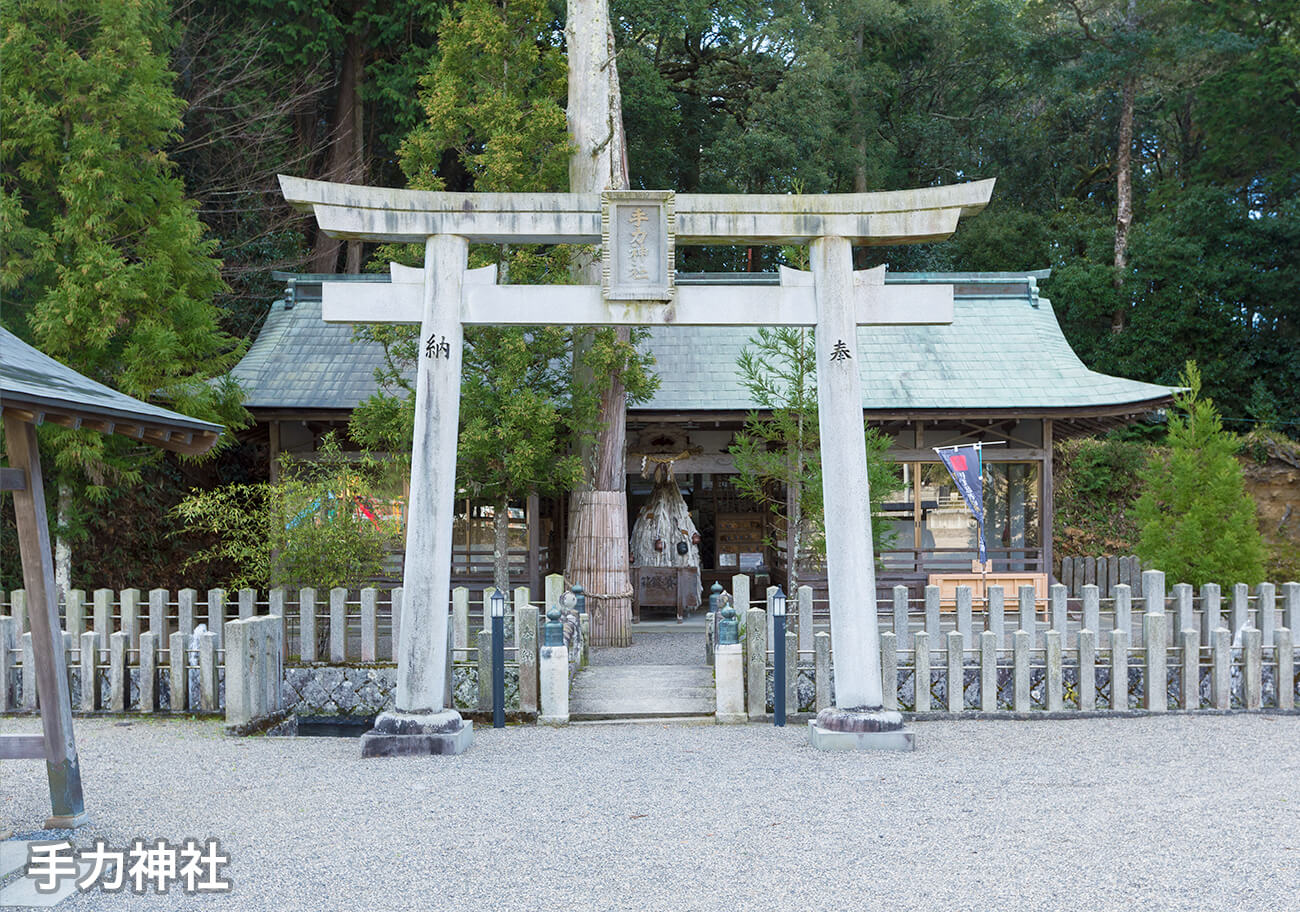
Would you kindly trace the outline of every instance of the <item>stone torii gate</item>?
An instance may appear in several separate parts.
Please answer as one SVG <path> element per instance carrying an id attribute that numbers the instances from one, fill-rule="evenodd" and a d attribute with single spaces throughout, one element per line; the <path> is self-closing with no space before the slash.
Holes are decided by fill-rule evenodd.
<path id="1" fill-rule="evenodd" d="M 938 324 L 952 321 L 952 286 L 884 286 L 884 268 L 854 272 L 851 245 L 890 245 L 944 240 L 954 232 L 961 216 L 978 213 L 989 201 L 994 181 L 890 192 L 830 195 L 711 195 L 648 191 L 607 191 L 603 193 L 457 193 L 385 189 L 279 177 L 286 201 L 315 215 L 320 229 L 338 238 L 424 244 L 423 270 L 394 266 L 391 286 L 323 285 L 323 316 L 327 321 L 417 323 L 421 324 L 396 709 L 381 715 L 363 741 L 363 755 L 461 752 L 472 742 L 472 725 L 446 706 L 447 620 L 463 331 L 464 324 L 649 325 L 815 325 L 819 416 L 826 503 L 826 538 L 836 703 L 809 725 L 815 746 L 911 749 L 913 740 L 897 713 L 883 712 L 876 596 L 856 327 L 865 324 Z M 674 286 L 675 244 L 809 244 L 812 273 L 783 269 L 779 287 Z M 469 243 L 541 243 L 602 244 L 603 273 L 601 286 L 497 286 L 493 267 L 466 269 Z"/>

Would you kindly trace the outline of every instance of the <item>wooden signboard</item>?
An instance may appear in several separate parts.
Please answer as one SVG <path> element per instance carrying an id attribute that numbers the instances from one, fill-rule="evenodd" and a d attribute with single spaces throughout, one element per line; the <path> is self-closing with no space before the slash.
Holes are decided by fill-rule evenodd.
<path id="1" fill-rule="evenodd" d="M 699 607 L 699 572 L 697 567 L 633 567 L 632 572 L 635 597 L 633 607 L 635 621 L 639 623 L 641 607 L 675 607 L 678 622 L 683 622 L 685 611 Z"/>

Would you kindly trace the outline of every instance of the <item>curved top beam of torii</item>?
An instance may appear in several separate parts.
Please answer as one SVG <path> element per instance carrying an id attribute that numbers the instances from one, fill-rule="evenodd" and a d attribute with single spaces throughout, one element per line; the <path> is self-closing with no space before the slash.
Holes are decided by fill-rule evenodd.
<path id="1" fill-rule="evenodd" d="M 321 231 L 343 239 L 391 242 L 418 242 L 437 234 L 459 235 L 474 243 L 601 243 L 601 195 L 593 193 L 486 193 L 423 191 L 351 185 L 279 175 L 282 193 L 291 206 L 314 214 Z M 675 194 L 676 242 L 682 244 L 805 244 L 818 237 L 842 237 L 857 245 L 885 245 L 932 242 L 948 238 L 956 229 L 960 217 L 979 213 L 990 200 L 994 179 L 966 183 L 886 192 L 812 195 Z"/>

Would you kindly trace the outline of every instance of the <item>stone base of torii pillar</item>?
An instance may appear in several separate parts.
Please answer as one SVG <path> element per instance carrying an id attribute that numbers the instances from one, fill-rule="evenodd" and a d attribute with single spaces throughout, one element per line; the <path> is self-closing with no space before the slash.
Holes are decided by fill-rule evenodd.
<path id="1" fill-rule="evenodd" d="M 414 714 L 391 711 L 382 713 L 376 717 L 374 728 L 361 736 L 362 757 L 429 755 L 453 755 L 463 753 L 473 742 L 473 723 L 463 719 L 457 711 L 448 709 L 441 712 Z"/>
<path id="2" fill-rule="evenodd" d="M 915 749 L 915 732 L 904 729 L 902 716 L 899 712 L 865 708 L 853 709 L 830 707 L 821 711 L 815 720 L 808 721 L 811 746 L 820 750 L 877 750 L 910 751 Z"/>

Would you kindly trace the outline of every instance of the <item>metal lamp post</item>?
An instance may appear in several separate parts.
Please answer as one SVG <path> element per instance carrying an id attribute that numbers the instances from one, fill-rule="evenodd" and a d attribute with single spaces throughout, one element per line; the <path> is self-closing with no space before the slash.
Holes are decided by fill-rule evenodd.
<path id="1" fill-rule="evenodd" d="M 779 586 L 772 597 L 772 608 L 774 623 L 774 724 L 778 727 L 784 727 L 786 714 L 785 697 L 786 684 L 785 677 L 785 658 L 786 596 Z"/>
<path id="2" fill-rule="evenodd" d="M 498 589 L 494 591 L 490 599 L 490 609 L 492 620 L 492 646 L 493 728 L 503 728 L 505 724 L 504 701 L 504 632 L 505 594 Z"/>

